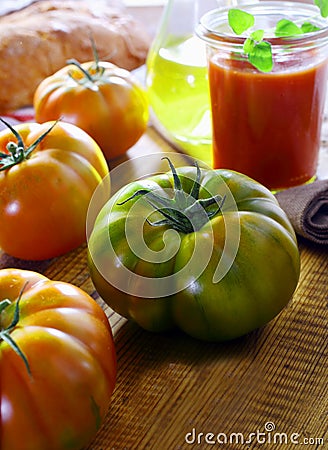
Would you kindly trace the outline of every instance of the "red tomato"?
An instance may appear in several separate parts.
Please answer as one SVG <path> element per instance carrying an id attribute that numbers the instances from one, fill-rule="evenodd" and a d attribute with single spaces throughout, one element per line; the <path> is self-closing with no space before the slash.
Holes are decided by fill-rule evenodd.
<path id="1" fill-rule="evenodd" d="M 51 258 L 65 253 L 78 246 L 86 240 L 86 218 L 89 202 L 97 186 L 108 173 L 107 163 L 98 145 L 88 134 L 74 125 L 61 122 L 56 123 L 52 129 L 30 153 L 32 146 L 54 123 L 40 124 L 32 123 L 20 124 L 12 129 L 20 135 L 21 142 L 9 143 L 18 140 L 10 129 L 0 132 L 0 215 L 1 219 L 0 236 L 0 247 L 9 254 L 18 258 L 36 260 Z M 14 156 L 9 152 L 13 148 Z"/>
<path id="2" fill-rule="evenodd" d="M 62 282 L 52 281 L 38 273 L 15 269 L 2 269 L 0 273 L 1 337 L 0 341 L 1 361 L 0 369 L 1 381 L 1 450 L 27 449 L 40 450 L 79 450 L 87 445 L 94 437 L 108 410 L 111 396 L 116 382 L 116 355 L 111 331 L 106 315 L 98 304 L 85 292 L 73 285 Z M 18 350 L 8 344 L 8 339 L 14 340 Z M 20 316 L 15 318 L 18 310 Z"/>
<path id="3" fill-rule="evenodd" d="M 69 64 L 51 76 L 43 80 L 36 90 L 34 97 L 34 105 L 36 121 L 41 122 L 61 118 L 80 127 L 96 140 L 108 160 L 123 154 L 140 139 L 146 128 L 149 116 L 148 103 L 146 95 L 139 83 L 129 71 L 122 69 L 108 62 L 97 62 Z"/>

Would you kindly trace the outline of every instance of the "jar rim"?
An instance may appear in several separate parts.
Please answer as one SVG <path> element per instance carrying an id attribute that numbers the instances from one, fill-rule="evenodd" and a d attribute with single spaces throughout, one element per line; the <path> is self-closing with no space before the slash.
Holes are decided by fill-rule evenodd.
<path id="1" fill-rule="evenodd" d="M 304 19 L 316 19 L 316 24 L 321 29 L 294 36 L 277 37 L 273 35 L 265 36 L 265 40 L 269 42 L 274 46 L 296 46 L 311 43 L 316 46 L 315 42 L 324 41 L 328 40 L 328 20 L 322 17 L 317 6 L 313 4 L 301 3 L 291 1 L 277 0 L 264 0 L 253 3 L 244 3 L 239 6 L 233 7 L 220 7 L 208 12 L 202 16 L 195 30 L 196 35 L 203 40 L 213 44 L 226 42 L 235 45 L 243 45 L 246 35 L 236 35 L 229 27 L 229 32 L 224 31 L 220 31 L 219 26 L 224 25 L 228 26 L 228 13 L 230 9 L 237 8 L 246 11 L 254 15 L 254 17 L 264 16 L 273 11 L 277 14 L 282 15 L 283 10 L 299 14 L 304 13 Z M 297 3 L 297 8 L 294 7 Z"/>

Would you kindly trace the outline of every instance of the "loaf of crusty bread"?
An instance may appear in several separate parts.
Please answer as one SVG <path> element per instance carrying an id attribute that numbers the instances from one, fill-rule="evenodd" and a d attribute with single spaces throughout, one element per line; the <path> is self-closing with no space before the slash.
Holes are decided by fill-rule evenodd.
<path id="1" fill-rule="evenodd" d="M 22 9 L 0 17 L 0 114 L 4 114 L 32 103 L 34 91 L 39 83 L 46 77 L 52 74 L 65 65 L 67 60 L 73 58 L 81 62 L 93 60 L 93 54 L 91 40 L 94 40 L 100 60 L 106 60 L 126 69 L 131 70 L 140 66 L 145 62 L 150 43 L 150 39 L 140 23 L 124 10 L 110 7 L 97 8 L 97 1 L 93 9 L 91 3 L 74 0 L 41 0 Z"/>

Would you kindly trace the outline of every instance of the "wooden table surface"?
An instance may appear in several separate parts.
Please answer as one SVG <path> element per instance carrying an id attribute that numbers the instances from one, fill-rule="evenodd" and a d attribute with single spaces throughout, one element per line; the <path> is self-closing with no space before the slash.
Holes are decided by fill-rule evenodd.
<path id="1" fill-rule="evenodd" d="M 36 263 L 17 260 L 6 255 L 0 256 L 0 267 L 21 267 L 42 272 L 50 278 L 73 283 L 86 291 L 104 307 L 112 326 L 117 350 L 118 368 L 117 383 L 106 420 L 88 450 L 154 449 L 158 450 L 222 448 L 227 449 L 294 448 L 296 444 L 313 443 L 309 448 L 328 448 L 328 320 L 327 276 L 328 270 L 327 247 L 316 246 L 306 241 L 299 241 L 302 269 L 298 287 L 292 300 L 279 316 L 262 329 L 228 343 L 216 344 L 200 342 L 179 332 L 152 334 L 123 319 L 105 306 L 97 294 L 90 279 L 86 258 L 86 244 L 60 258 Z M 128 155 L 131 160 L 140 155 L 158 154 L 175 151 L 150 128 Z M 218 438 L 225 444 L 213 441 Z"/>

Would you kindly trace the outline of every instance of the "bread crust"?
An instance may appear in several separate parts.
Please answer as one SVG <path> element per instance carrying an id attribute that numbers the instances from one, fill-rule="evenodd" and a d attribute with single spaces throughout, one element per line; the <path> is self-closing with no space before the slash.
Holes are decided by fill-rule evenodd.
<path id="1" fill-rule="evenodd" d="M 0 114 L 4 114 L 19 108 L 32 104 L 35 89 L 42 80 L 66 65 L 67 60 L 73 58 L 81 62 L 94 60 L 90 37 L 94 40 L 100 60 L 109 61 L 128 70 L 135 69 L 145 62 L 150 43 L 150 38 L 143 28 L 141 24 L 123 10 L 110 7 L 93 8 L 83 1 L 57 0 L 41 0 L 22 9 L 0 17 Z"/>

